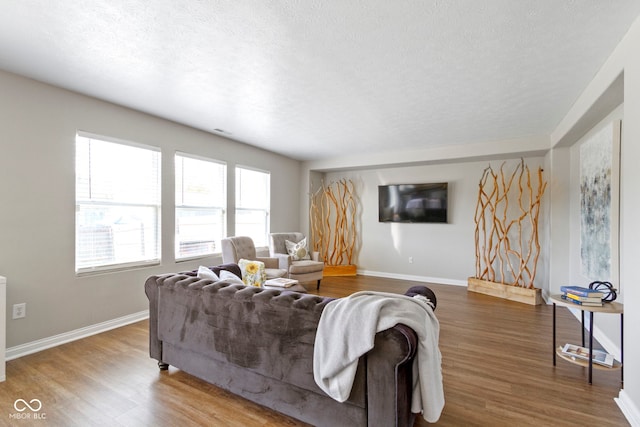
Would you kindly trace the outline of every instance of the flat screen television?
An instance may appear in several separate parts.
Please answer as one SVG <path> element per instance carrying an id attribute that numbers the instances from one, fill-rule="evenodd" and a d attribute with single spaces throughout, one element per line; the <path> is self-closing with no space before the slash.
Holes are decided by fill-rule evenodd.
<path id="1" fill-rule="evenodd" d="M 382 185 L 378 187 L 379 215 L 379 222 L 424 223 L 447 223 L 448 183 L 425 183 L 423 184 L 410 184 Z"/>

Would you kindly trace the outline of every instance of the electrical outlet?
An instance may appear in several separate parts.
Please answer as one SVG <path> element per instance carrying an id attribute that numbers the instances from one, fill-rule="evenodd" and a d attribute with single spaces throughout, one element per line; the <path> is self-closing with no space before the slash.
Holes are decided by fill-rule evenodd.
<path id="1" fill-rule="evenodd" d="M 414 257 L 410 256 L 408 261 L 409 261 L 410 264 L 414 263 L 413 262 L 413 258 Z"/>
<path id="2" fill-rule="evenodd" d="M 13 314 L 12 319 L 17 319 L 26 317 L 26 303 L 21 303 L 17 304 L 13 304 Z"/>

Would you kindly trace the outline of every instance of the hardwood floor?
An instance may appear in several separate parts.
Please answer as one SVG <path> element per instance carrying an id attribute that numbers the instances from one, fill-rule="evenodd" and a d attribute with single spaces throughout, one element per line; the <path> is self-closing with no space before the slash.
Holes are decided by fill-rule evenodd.
<path id="1" fill-rule="evenodd" d="M 593 385 L 587 385 L 587 370 L 558 359 L 556 368 L 552 364 L 552 310 L 550 306 L 530 306 L 467 292 L 463 286 L 429 285 L 438 297 L 437 316 L 440 322 L 440 343 L 446 404 L 438 426 L 629 426 L 613 399 L 620 390 L 620 372 L 594 370 Z M 7 362 L 7 382 L 0 383 L 0 425 L 107 426 L 301 426 L 300 422 L 235 396 L 173 368 L 162 373 L 148 354 L 147 333 L 148 323 L 144 321 Z M 361 290 L 371 290 L 402 293 L 416 282 L 359 276 L 324 278 L 320 294 L 339 297 Z M 579 342 L 580 328 L 576 319 L 564 308 L 558 308 L 558 343 Z M 42 405 L 37 420 L 31 411 L 18 412 L 13 406 L 17 399 L 38 399 Z M 418 417 L 415 426 L 429 425 Z M 309 292 L 316 293 L 314 285 L 308 284 Z"/>

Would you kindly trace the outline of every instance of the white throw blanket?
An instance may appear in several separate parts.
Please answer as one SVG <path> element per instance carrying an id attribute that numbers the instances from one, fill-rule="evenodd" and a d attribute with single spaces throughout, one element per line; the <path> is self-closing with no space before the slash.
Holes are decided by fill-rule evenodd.
<path id="1" fill-rule="evenodd" d="M 414 413 L 423 413 L 423 418 L 429 422 L 437 422 L 444 406 L 444 396 L 441 367 L 441 355 L 438 347 L 439 333 L 439 323 L 433 312 L 432 308 L 423 297 L 412 298 L 404 295 L 367 291 L 363 291 L 328 303 L 322 313 L 317 332 L 314 349 L 314 379 L 318 386 L 330 396 L 339 402 L 343 402 L 348 399 L 355 376 L 358 358 L 373 348 L 376 332 L 383 331 L 401 323 L 413 329 L 418 337 L 418 348 L 413 367 L 413 391 L 411 409 Z"/>

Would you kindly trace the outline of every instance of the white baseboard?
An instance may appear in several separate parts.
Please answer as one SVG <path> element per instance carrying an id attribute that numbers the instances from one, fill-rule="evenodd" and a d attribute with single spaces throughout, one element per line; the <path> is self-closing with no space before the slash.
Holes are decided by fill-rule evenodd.
<path id="1" fill-rule="evenodd" d="M 372 271 L 368 270 L 362 270 L 358 269 L 356 273 L 366 276 L 381 277 L 395 279 L 412 281 L 425 282 L 437 284 L 443 284 L 461 286 L 467 286 L 467 280 L 459 280 L 433 277 L 425 276 L 409 275 L 392 273 Z"/>
<path id="2" fill-rule="evenodd" d="M 637 405 L 632 402 L 628 394 L 623 390 L 621 390 L 618 398 L 613 398 L 618 405 L 632 427 L 640 427 L 640 410 Z"/>
<path id="3" fill-rule="evenodd" d="M 8 348 L 6 351 L 6 361 L 11 360 L 63 344 L 80 339 L 146 319 L 149 317 L 149 310 L 143 311 L 78 329 L 53 336 Z"/>

